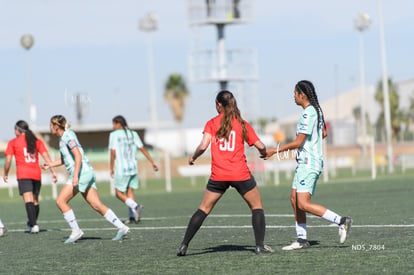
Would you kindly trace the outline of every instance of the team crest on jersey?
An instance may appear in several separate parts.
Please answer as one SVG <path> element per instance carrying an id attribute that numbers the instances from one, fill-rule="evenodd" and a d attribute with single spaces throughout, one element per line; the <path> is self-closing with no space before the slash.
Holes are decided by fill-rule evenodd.
<path id="1" fill-rule="evenodd" d="M 303 113 L 303 117 L 305 120 L 308 116 L 309 115 L 305 113 L 304 115 Z"/>
<path id="2" fill-rule="evenodd" d="M 76 142 L 74 140 L 70 140 L 68 143 L 69 148 L 71 148 L 71 149 L 77 146 Z"/>

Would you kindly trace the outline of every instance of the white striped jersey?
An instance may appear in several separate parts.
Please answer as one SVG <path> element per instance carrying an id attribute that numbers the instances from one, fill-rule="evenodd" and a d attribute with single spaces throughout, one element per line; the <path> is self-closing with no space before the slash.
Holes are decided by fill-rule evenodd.
<path id="1" fill-rule="evenodd" d="M 83 171 L 89 171 L 93 170 L 92 166 L 90 165 L 89 161 L 85 155 L 84 151 L 77 138 L 76 134 L 72 130 L 67 129 L 63 134 L 60 139 L 59 144 L 59 148 L 61 155 L 63 161 L 67 170 L 72 177 L 75 166 L 75 159 L 73 154 L 71 150 L 77 146 L 82 156 L 82 161 L 80 173 Z"/>
<path id="2" fill-rule="evenodd" d="M 115 150 L 115 175 L 134 175 L 138 173 L 137 162 L 136 153 L 137 155 L 137 149 L 143 147 L 143 144 L 137 133 L 128 129 L 126 130 L 121 129 L 110 132 L 109 140 L 109 150 Z"/>
<path id="3" fill-rule="evenodd" d="M 296 129 L 296 134 L 301 133 L 305 134 L 306 138 L 302 146 L 298 148 L 297 157 L 297 161 L 299 165 L 303 165 L 311 169 L 318 171 L 322 171 L 323 165 L 323 160 L 322 141 L 323 137 L 322 130 L 323 126 L 322 115 L 321 113 L 319 123 L 318 122 L 318 116 L 316 110 L 312 105 L 308 105 L 302 112 L 299 122 Z M 318 123 L 319 125 L 319 130 L 318 127 Z"/>

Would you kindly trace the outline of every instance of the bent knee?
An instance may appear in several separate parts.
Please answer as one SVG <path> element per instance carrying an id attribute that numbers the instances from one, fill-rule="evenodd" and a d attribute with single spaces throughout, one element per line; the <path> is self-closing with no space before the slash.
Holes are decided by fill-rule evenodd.
<path id="1" fill-rule="evenodd" d="M 309 205 L 311 205 L 307 202 L 298 202 L 297 205 L 298 208 L 303 211 L 307 212 L 309 208 Z"/>

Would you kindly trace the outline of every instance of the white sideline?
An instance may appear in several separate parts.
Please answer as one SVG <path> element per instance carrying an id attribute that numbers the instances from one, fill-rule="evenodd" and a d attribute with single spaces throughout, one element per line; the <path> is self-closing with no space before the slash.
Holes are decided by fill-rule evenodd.
<path id="1" fill-rule="evenodd" d="M 151 226 L 146 226 L 142 227 L 130 227 L 130 230 L 138 231 L 153 230 L 185 230 L 188 226 L 161 226 L 157 227 Z M 353 225 L 352 228 L 414 228 L 414 224 L 388 224 L 386 225 Z M 203 229 L 249 229 L 253 227 L 250 225 L 243 225 L 239 226 L 202 226 Z M 116 231 L 117 229 L 113 227 L 88 228 L 82 227 L 82 231 Z M 265 229 L 278 229 L 295 228 L 295 225 L 267 225 Z M 307 228 L 326 228 L 331 227 L 330 225 L 308 225 Z M 23 229 L 8 229 L 8 232 L 23 232 L 28 231 Z M 50 231 L 70 231 L 70 228 L 64 228 L 56 230 L 52 229 L 47 229 Z"/>

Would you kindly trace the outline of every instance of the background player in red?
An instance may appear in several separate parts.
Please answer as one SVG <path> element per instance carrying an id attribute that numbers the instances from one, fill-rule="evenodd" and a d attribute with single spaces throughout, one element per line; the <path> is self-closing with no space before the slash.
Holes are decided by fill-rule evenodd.
<path id="1" fill-rule="evenodd" d="M 4 166 L 4 174 L 3 178 L 5 182 L 7 182 L 13 156 L 15 156 L 17 177 L 19 192 L 25 203 L 28 220 L 29 232 L 32 233 L 39 233 L 39 227 L 37 224 L 37 219 L 39 215 L 39 202 L 38 200 L 41 187 L 41 172 L 38 155 L 41 154 L 44 159 L 47 163 L 51 162 L 48 152 L 44 144 L 41 140 L 37 139 L 33 132 L 29 129 L 29 125 L 24 120 L 19 120 L 15 126 L 15 133 L 16 137 L 9 142 L 5 154 L 6 154 L 6 158 Z M 54 182 L 57 179 L 56 174 L 53 168 L 51 169 Z"/>
<path id="2" fill-rule="evenodd" d="M 183 240 L 177 252 L 177 256 L 185 256 L 189 243 L 201 226 L 204 220 L 212 210 L 216 203 L 230 186 L 235 188 L 247 203 L 252 211 L 252 222 L 256 243 L 255 253 L 260 254 L 272 252 L 270 247 L 264 245 L 265 227 L 265 218 L 260 194 L 255 181 L 248 168 L 244 151 L 244 142 L 247 142 L 249 146 L 256 146 L 263 158 L 266 154 L 266 149 L 264 144 L 260 140 L 251 126 L 245 121 L 242 118 L 235 99 L 232 93 L 228 91 L 220 91 L 216 98 L 216 110 L 220 114 L 207 122 L 204 129 L 202 141 L 188 161 L 190 165 L 193 165 L 196 159 L 203 154 L 211 143 L 211 175 L 209 180 L 199 209 L 195 212 L 190 220 Z"/>

